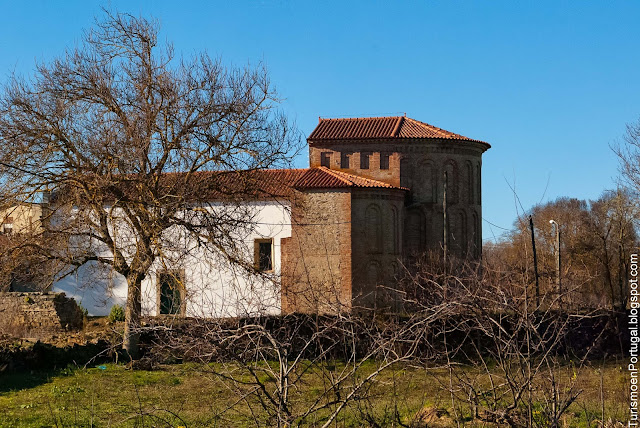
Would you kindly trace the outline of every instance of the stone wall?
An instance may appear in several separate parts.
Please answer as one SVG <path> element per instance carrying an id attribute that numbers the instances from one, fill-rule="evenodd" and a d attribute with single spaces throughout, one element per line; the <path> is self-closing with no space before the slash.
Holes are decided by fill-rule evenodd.
<path id="1" fill-rule="evenodd" d="M 4 292 L 0 294 L 0 335 L 6 335 L 24 338 L 43 339 L 66 331 L 82 329 L 83 324 L 83 313 L 74 300 L 66 297 L 64 293 Z"/>
<path id="2" fill-rule="evenodd" d="M 467 142 L 463 144 L 454 142 L 439 145 L 427 142 L 413 146 L 398 147 L 404 153 L 401 162 L 401 185 L 411 188 L 409 205 L 407 205 L 405 230 L 406 242 L 405 254 L 419 253 L 425 250 L 441 250 L 443 246 L 444 221 L 443 210 L 444 175 L 447 171 L 447 211 L 448 247 L 450 254 L 464 257 L 479 258 L 481 250 L 482 223 L 481 196 L 481 163 L 482 147 Z"/>
<path id="3" fill-rule="evenodd" d="M 350 308 L 351 302 L 352 269 L 351 258 L 351 190 L 320 190 L 314 191 L 296 192 L 292 202 L 292 236 L 281 240 L 282 262 L 282 313 L 298 312 L 313 313 L 336 313 Z"/>
<path id="4" fill-rule="evenodd" d="M 354 189 L 352 195 L 352 251 L 353 303 L 354 307 L 376 308 L 389 306 L 390 300 L 395 300 L 396 277 L 400 272 L 400 260 L 402 256 L 403 240 L 403 211 L 405 196 L 405 191 L 394 189 Z"/>

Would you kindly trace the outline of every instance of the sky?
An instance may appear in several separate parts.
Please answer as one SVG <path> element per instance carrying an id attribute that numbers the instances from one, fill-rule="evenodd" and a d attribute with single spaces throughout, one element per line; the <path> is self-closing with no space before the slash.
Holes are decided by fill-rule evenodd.
<path id="1" fill-rule="evenodd" d="M 516 1 L 275 1 L 41 1 L 0 1 L 0 85 L 13 73 L 29 76 L 37 62 L 48 62 L 79 42 L 83 29 L 89 29 L 102 14 L 102 8 L 158 19 L 162 38 L 173 42 L 176 52 L 186 55 L 204 51 L 232 66 L 265 64 L 283 101 L 282 107 L 306 137 L 323 117 L 350 117 L 404 115 L 471 138 L 489 142 L 493 147 L 483 155 L 483 238 L 492 241 L 511 228 L 518 215 L 534 206 L 563 196 L 595 200 L 604 190 L 614 188 L 619 177 L 618 160 L 610 147 L 623 139 L 626 124 L 638 122 L 640 115 L 640 2 Z M 309 166 L 306 152 L 293 161 L 296 167 Z"/>

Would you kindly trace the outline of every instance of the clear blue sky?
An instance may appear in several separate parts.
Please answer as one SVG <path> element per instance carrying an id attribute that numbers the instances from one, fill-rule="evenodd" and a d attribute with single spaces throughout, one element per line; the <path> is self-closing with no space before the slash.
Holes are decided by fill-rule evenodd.
<path id="1" fill-rule="evenodd" d="M 0 82 L 12 71 L 29 74 L 36 60 L 47 61 L 78 41 L 82 30 L 91 26 L 101 7 L 159 19 L 164 37 L 174 42 L 177 52 L 187 53 L 205 50 L 226 62 L 241 65 L 263 61 L 284 100 L 284 108 L 307 136 L 317 123 L 318 117 L 375 116 L 406 113 L 411 117 L 493 145 L 483 158 L 483 218 L 499 226 L 510 228 L 518 213 L 508 182 L 515 187 L 524 208 L 561 196 L 594 199 L 604 190 L 615 186 L 618 161 L 608 146 L 623 136 L 625 124 L 639 119 L 640 108 L 640 2 L 493 1 L 228 1 L 14 1 L 2 0 L 0 4 Z M 483 234 L 486 239 L 503 232 L 485 222 Z M 308 164 L 304 155 L 295 161 L 301 168 Z"/>

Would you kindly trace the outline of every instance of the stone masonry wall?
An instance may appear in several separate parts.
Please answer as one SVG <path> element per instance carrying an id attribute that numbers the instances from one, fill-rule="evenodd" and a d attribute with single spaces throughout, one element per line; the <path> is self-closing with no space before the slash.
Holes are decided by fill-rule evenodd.
<path id="1" fill-rule="evenodd" d="M 349 309 L 351 304 L 351 192 L 347 190 L 321 190 L 315 191 L 296 192 L 292 205 L 292 237 L 281 240 L 282 268 L 282 312 L 335 313 Z"/>
<path id="2" fill-rule="evenodd" d="M 74 300 L 66 297 L 64 293 L 4 292 L 0 294 L 0 335 L 4 334 L 16 337 L 40 339 L 61 333 L 65 331 L 82 329 L 83 323 L 83 313 Z"/>
<path id="3" fill-rule="evenodd" d="M 395 305 L 396 295 L 396 279 L 400 271 L 403 243 L 403 211 L 405 196 L 405 192 L 401 190 L 389 189 L 354 189 L 352 200 L 352 223 L 353 303 L 354 307 L 375 308 L 386 307 Z"/>

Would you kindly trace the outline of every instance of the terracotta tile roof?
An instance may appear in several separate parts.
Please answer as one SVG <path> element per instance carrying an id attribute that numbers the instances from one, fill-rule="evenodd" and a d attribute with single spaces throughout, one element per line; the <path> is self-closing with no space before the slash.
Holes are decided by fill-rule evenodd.
<path id="1" fill-rule="evenodd" d="M 403 116 L 391 117 L 352 118 L 340 119 L 320 119 L 317 126 L 308 138 L 308 142 L 327 140 L 397 139 L 414 138 L 439 139 L 445 139 L 478 142 L 489 145 L 482 141 L 473 139 Z"/>
<path id="2" fill-rule="evenodd" d="M 397 187 L 381 181 L 366 178 L 340 171 L 332 170 L 325 167 L 308 168 L 305 173 L 295 182 L 294 187 L 300 189 L 323 188 L 378 188 L 399 189 L 406 190 L 403 188 Z"/>
<path id="3" fill-rule="evenodd" d="M 403 189 L 380 181 L 374 180 L 343 172 L 331 170 L 325 167 L 303 169 L 272 169 L 241 171 L 201 171 L 190 174 L 182 173 L 168 173 L 161 175 L 155 191 L 147 186 L 154 186 L 142 175 L 139 179 L 134 175 L 120 176 L 113 182 L 99 183 L 100 177 L 96 177 L 95 187 L 102 185 L 106 187 L 104 197 L 107 202 L 115 199 L 140 201 L 150 197 L 149 193 L 153 192 L 156 198 L 173 198 L 177 196 L 184 201 L 198 201 L 231 200 L 236 201 L 280 199 L 291 197 L 293 189 L 358 188 L 378 188 Z M 75 192 L 73 187 L 66 192 L 58 192 L 53 196 L 56 200 L 64 194 L 72 198 L 83 197 Z"/>
<path id="4" fill-rule="evenodd" d="M 376 188 L 403 189 L 387 183 L 323 167 L 303 169 L 271 169 L 248 171 L 226 172 L 199 172 L 192 178 L 191 187 L 194 198 L 220 199 L 230 196 L 239 196 L 249 199 L 260 199 L 283 198 L 290 196 L 293 189 L 354 188 Z M 176 187 L 183 185 L 179 183 Z"/>
<path id="5" fill-rule="evenodd" d="M 219 200 L 240 201 L 285 198 L 290 197 L 294 184 L 308 169 L 266 169 L 262 170 L 228 171 L 200 171 L 191 173 L 177 172 L 163 173 L 155 185 L 153 179 L 143 175 L 138 176 L 134 174 L 115 176 L 108 179 L 102 176 L 86 176 L 85 182 L 95 191 L 89 197 L 104 203 L 111 203 L 115 200 L 143 202 L 172 198 L 177 201 L 210 201 Z M 85 200 L 87 196 L 83 186 L 79 187 L 77 183 L 70 183 L 52 194 L 52 203 L 61 203 Z"/>
<path id="6" fill-rule="evenodd" d="M 208 198 L 216 199 L 227 196 L 240 196 L 250 199 L 256 198 L 260 199 L 283 198 L 289 197 L 295 184 L 305 173 L 308 169 L 263 169 L 265 170 L 209 172 L 199 172 L 199 177 L 195 180 L 197 192 L 200 197 L 204 196 Z"/>
<path id="7" fill-rule="evenodd" d="M 289 197 L 292 188 L 300 189 L 341 188 L 379 188 L 402 189 L 381 181 L 366 178 L 340 171 L 332 170 L 325 167 L 317 167 L 305 169 L 271 169 L 222 173 L 214 173 L 202 172 L 199 181 L 197 194 L 215 197 L 220 195 L 231 194 L 247 189 L 252 193 L 249 197 L 267 198 L 272 197 Z M 211 179 L 215 180 L 216 189 L 208 189 L 207 183 L 212 183 Z M 210 174 L 215 174 L 219 177 L 215 179 Z"/>

